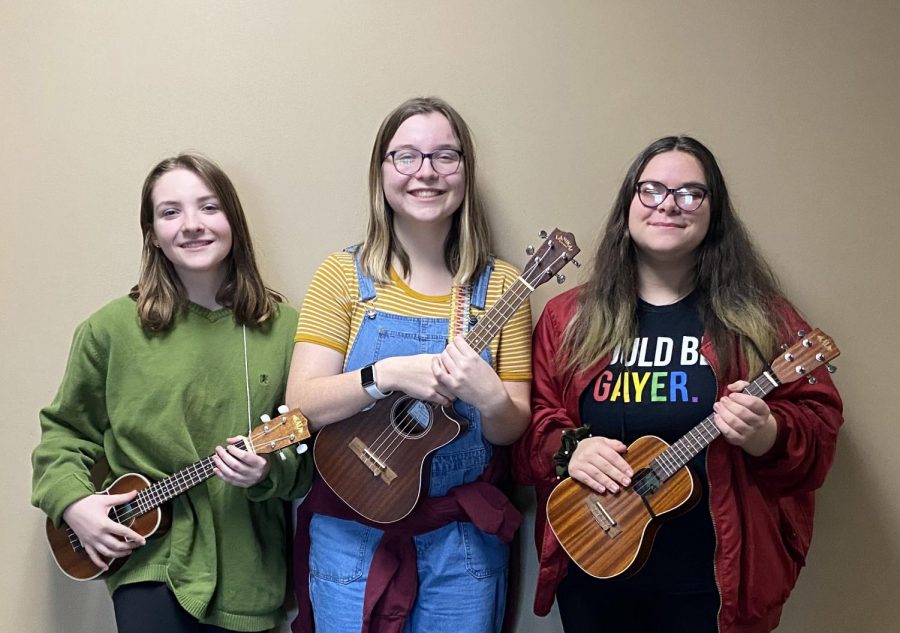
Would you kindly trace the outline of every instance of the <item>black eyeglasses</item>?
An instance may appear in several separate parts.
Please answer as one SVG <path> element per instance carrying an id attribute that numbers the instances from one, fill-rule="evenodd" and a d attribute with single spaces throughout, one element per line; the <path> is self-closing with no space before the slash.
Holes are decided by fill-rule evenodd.
<path id="1" fill-rule="evenodd" d="M 706 188 L 698 185 L 685 185 L 676 189 L 668 188 L 664 184 L 654 181 L 637 182 L 636 189 L 640 202 L 647 208 L 656 208 L 662 204 L 667 197 L 671 194 L 677 207 L 683 211 L 688 212 L 696 211 L 701 205 L 709 192 Z"/>
<path id="2" fill-rule="evenodd" d="M 384 158 L 390 157 L 394 167 L 401 175 L 415 175 L 421 168 L 425 159 L 429 159 L 435 172 L 442 175 L 451 175 L 456 173 L 459 169 L 463 152 L 455 149 L 439 149 L 427 154 L 412 148 L 389 151 Z"/>

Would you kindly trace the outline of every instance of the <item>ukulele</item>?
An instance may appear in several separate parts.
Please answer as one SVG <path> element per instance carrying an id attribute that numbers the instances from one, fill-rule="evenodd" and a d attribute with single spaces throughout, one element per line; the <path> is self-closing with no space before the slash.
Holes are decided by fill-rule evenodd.
<path id="1" fill-rule="evenodd" d="M 109 515 L 112 520 L 127 526 L 145 538 L 168 529 L 171 523 L 170 511 L 162 505 L 213 476 L 214 465 L 211 455 L 154 484 L 140 474 L 130 473 L 120 476 L 110 486 L 95 494 L 124 494 L 135 490 L 139 492 L 131 502 L 110 508 Z M 105 571 L 93 563 L 73 530 L 64 521 L 56 528 L 48 517 L 46 524 L 46 534 L 53 558 L 62 572 L 74 580 L 90 580 L 111 574 L 125 562 L 127 556 L 105 560 L 110 570 Z M 260 416 L 264 423 L 253 429 L 249 437 L 241 439 L 234 445 L 241 449 L 258 454 L 270 454 L 309 438 L 308 421 L 298 409 L 288 411 L 287 407 L 281 405 L 278 416 L 272 421 L 268 416 Z"/>
<path id="2" fill-rule="evenodd" d="M 451 408 L 413 398 L 401 392 L 395 392 L 386 398 L 375 401 L 374 406 L 340 422 L 326 426 L 318 432 L 313 449 L 315 464 L 322 479 L 350 508 L 366 519 L 379 523 L 396 522 L 411 513 L 422 493 L 425 462 L 432 453 L 457 438 L 468 425 Z M 561 284 L 566 278 L 558 273 L 580 251 L 572 234 L 555 229 L 549 236 L 541 231 L 543 242 L 537 251 L 528 246 L 526 253 L 532 256 L 522 274 L 463 338 L 479 354 L 501 330 L 503 326 L 534 290 L 555 275 Z"/>
<path id="3" fill-rule="evenodd" d="M 685 513 L 696 504 L 701 494 L 701 486 L 686 464 L 721 434 L 710 415 L 671 446 L 655 436 L 643 436 L 631 444 L 623 455 L 635 474 L 630 485 L 617 493 L 599 493 L 571 478 L 562 481 L 552 492 L 547 503 L 547 522 L 570 558 L 587 574 L 601 579 L 632 575 L 641 569 L 649 556 L 657 530 L 663 521 Z M 801 340 L 789 349 L 782 347 L 783 355 L 772 361 L 771 366 L 745 388 L 742 392 L 762 398 L 780 385 L 805 377 L 812 384 L 818 381 L 810 372 L 825 363 L 832 374 L 835 368 L 827 363 L 841 353 L 830 337 L 817 329 L 809 333 L 797 332 Z"/>

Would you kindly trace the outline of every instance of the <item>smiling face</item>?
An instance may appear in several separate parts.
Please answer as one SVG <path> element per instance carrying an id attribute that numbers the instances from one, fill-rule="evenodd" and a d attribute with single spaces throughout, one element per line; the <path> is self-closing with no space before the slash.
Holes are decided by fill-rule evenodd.
<path id="1" fill-rule="evenodd" d="M 190 296 L 192 285 L 203 279 L 216 286 L 224 279 L 227 268 L 226 261 L 232 249 L 232 235 L 231 228 L 219 200 L 204 180 L 188 169 L 175 169 L 160 176 L 152 188 L 153 238 L 166 257 L 173 265 Z"/>
<path id="2" fill-rule="evenodd" d="M 693 263 L 697 249 L 707 234 L 710 221 L 710 202 L 708 196 L 696 210 L 691 212 L 682 211 L 675 203 L 673 195 L 669 194 L 658 207 L 652 209 L 643 205 L 635 192 L 629 209 L 628 230 L 637 249 L 639 258 L 649 263 L 654 262 L 673 264 Z M 656 181 L 671 189 L 677 189 L 687 185 L 698 185 L 708 187 L 701 163 L 691 154 L 678 151 L 669 151 L 654 156 L 646 165 L 637 181 Z"/>
<path id="3" fill-rule="evenodd" d="M 465 194 L 465 170 L 462 162 L 457 173 L 446 175 L 436 173 L 430 159 L 425 159 L 421 167 L 414 175 L 401 175 L 395 168 L 391 158 L 387 156 L 381 165 L 384 196 L 394 215 L 394 224 L 434 224 L 446 229 L 450 227 L 453 214 L 461 207 Z M 461 144 L 444 114 L 433 112 L 426 114 L 417 114 L 406 119 L 399 127 L 388 145 L 388 151 L 415 149 L 427 154 L 443 149 L 461 150 Z"/>

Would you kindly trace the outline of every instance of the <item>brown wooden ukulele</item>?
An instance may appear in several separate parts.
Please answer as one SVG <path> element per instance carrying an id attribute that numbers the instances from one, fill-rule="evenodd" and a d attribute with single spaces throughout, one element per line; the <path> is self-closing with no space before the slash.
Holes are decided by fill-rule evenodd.
<path id="1" fill-rule="evenodd" d="M 701 486 L 686 464 L 720 434 L 711 414 L 671 446 L 655 436 L 644 436 L 632 443 L 623 455 L 635 474 L 630 485 L 617 493 L 598 493 L 572 478 L 562 481 L 551 493 L 547 505 L 548 522 L 565 551 L 583 571 L 597 579 L 631 575 L 639 571 L 649 556 L 656 532 L 663 521 L 687 512 L 699 500 Z M 816 329 L 810 333 L 798 332 L 801 340 L 772 362 L 771 366 L 745 388 L 742 392 L 763 398 L 778 386 L 804 377 L 813 384 L 817 379 L 809 373 L 838 356 L 840 351 L 830 337 Z M 829 372 L 835 368 L 828 364 Z"/>
<path id="2" fill-rule="evenodd" d="M 328 486 L 355 512 L 374 522 L 391 523 L 406 517 L 413 509 L 420 498 L 426 459 L 435 451 L 456 439 L 467 425 L 450 407 L 442 407 L 426 401 L 416 400 L 400 391 L 376 402 L 373 407 L 337 423 L 328 425 L 318 432 L 314 446 L 314 458 L 319 473 Z M 549 236 L 542 231 L 543 242 L 536 253 L 530 246 L 526 251 L 531 257 L 522 274 L 465 336 L 466 342 L 479 354 L 499 332 L 516 310 L 536 288 L 556 275 L 580 251 L 572 234 L 555 229 Z M 560 283 L 566 278 L 558 274 Z"/>
<path id="3" fill-rule="evenodd" d="M 111 507 L 109 515 L 111 519 L 125 525 L 144 537 L 166 530 L 171 523 L 170 512 L 162 505 L 213 476 L 213 462 L 210 456 L 187 467 L 163 480 L 153 483 L 140 474 L 130 473 L 120 476 L 107 488 L 95 494 L 122 494 L 137 490 L 137 496 L 127 504 Z M 53 557 L 62 572 L 74 580 L 92 580 L 112 573 L 124 563 L 128 556 L 105 560 L 110 567 L 109 571 L 104 571 L 93 563 L 73 530 L 63 521 L 57 529 L 49 518 L 46 523 L 46 533 Z M 263 416 L 264 423 L 253 429 L 249 438 L 243 438 L 236 444 L 238 448 L 258 454 L 270 454 L 309 438 L 308 421 L 298 409 L 289 410 L 282 405 L 279 416 L 271 420 Z"/>

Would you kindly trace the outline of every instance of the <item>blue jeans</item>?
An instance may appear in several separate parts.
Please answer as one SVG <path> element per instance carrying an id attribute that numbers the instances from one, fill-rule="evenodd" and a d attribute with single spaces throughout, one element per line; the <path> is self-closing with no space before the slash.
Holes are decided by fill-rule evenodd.
<path id="1" fill-rule="evenodd" d="M 404 628 L 405 632 L 446 632 L 459 633 L 499 632 L 503 619 L 507 580 L 508 548 L 494 536 L 483 533 L 470 523 L 456 522 L 414 538 L 417 553 L 418 593 L 411 613 Z M 317 633 L 359 631 L 362 624 L 362 602 L 371 560 L 382 534 L 381 530 L 329 517 L 314 516 L 310 528 L 312 541 L 318 545 L 312 549 L 310 560 L 310 592 Z"/>

